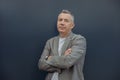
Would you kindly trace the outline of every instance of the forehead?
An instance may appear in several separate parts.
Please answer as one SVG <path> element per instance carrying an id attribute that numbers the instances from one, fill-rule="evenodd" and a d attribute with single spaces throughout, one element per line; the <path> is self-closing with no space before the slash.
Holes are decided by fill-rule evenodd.
<path id="1" fill-rule="evenodd" d="M 73 17 L 69 14 L 65 13 L 60 13 L 58 17 L 58 18 L 69 19 Z"/>

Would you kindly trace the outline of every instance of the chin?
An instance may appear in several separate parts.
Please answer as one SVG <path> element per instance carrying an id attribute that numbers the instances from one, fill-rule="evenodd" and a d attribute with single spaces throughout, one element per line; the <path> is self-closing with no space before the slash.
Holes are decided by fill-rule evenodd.
<path id="1" fill-rule="evenodd" d="M 59 31 L 60 33 L 64 33 L 66 31 L 60 30 Z"/>

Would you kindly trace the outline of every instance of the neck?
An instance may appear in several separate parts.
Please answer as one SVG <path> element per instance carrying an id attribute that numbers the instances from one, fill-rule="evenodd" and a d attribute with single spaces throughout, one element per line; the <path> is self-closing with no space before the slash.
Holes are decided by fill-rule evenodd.
<path id="1" fill-rule="evenodd" d="M 63 38 L 64 38 L 68 37 L 71 32 L 71 31 L 68 33 L 60 33 L 60 37 Z"/>

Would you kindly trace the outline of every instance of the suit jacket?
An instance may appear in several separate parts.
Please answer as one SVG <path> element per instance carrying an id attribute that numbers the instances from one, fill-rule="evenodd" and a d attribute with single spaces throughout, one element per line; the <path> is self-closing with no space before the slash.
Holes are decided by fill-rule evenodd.
<path id="1" fill-rule="evenodd" d="M 40 59 L 39 60 L 38 65 L 39 69 L 43 70 L 48 71 L 48 76 L 47 74 L 46 80 L 51 80 L 51 78 L 53 74 L 55 71 L 59 72 L 59 80 L 84 80 L 83 69 L 84 62 L 86 50 L 86 41 L 84 37 L 80 35 L 75 34 L 71 32 L 67 38 L 66 39 L 63 45 L 62 50 L 62 54 L 60 57 L 58 54 L 58 50 L 59 36 L 54 37 L 50 39 L 47 41 L 44 49 Z M 67 49 L 68 49 L 71 48 L 72 50 L 72 51 L 69 55 L 65 56 L 64 53 Z M 50 55 L 52 56 L 51 59 L 47 60 L 46 61 L 45 57 L 48 56 Z"/>

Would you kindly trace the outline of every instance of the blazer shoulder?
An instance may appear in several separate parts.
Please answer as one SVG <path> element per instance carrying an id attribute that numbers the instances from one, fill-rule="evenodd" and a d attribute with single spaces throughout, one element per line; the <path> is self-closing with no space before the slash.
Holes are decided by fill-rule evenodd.
<path id="1" fill-rule="evenodd" d="M 52 42 L 58 38 L 58 36 L 55 36 L 47 40 L 47 42 Z"/>
<path id="2" fill-rule="evenodd" d="M 74 34 L 73 39 L 85 39 L 86 41 L 85 37 L 80 34 Z"/>

